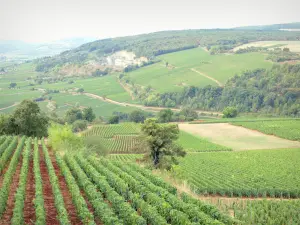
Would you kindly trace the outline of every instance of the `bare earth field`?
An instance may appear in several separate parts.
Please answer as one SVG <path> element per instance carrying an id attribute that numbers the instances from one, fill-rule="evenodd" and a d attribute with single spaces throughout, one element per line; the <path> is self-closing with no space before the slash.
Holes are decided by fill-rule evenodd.
<path id="1" fill-rule="evenodd" d="M 241 150 L 269 149 L 292 148 L 300 148 L 300 142 L 292 141 L 269 135 L 264 134 L 257 131 L 235 126 L 227 123 L 218 123 L 216 124 L 179 124 L 179 128 L 184 131 L 188 132 L 195 135 L 198 135 L 207 139 L 214 143 L 229 147 L 236 151 Z"/>
<path id="2" fill-rule="evenodd" d="M 272 49 L 272 47 L 278 47 L 282 48 L 286 47 L 290 49 L 290 51 L 295 52 L 300 52 L 300 41 L 257 41 L 259 42 L 254 42 L 242 45 L 237 47 L 233 49 L 233 51 L 237 51 L 237 50 L 249 47 L 267 47 Z"/>

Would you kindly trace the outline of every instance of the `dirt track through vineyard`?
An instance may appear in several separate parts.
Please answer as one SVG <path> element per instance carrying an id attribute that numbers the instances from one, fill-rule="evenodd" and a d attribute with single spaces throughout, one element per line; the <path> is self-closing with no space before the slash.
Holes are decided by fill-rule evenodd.
<path id="1" fill-rule="evenodd" d="M 272 149 L 295 148 L 300 148 L 300 142 L 287 140 L 277 137 L 271 135 L 267 135 L 257 131 L 237 126 L 232 125 L 227 123 L 217 123 L 215 124 L 179 124 L 180 129 L 192 134 L 196 136 L 200 136 L 205 138 L 209 140 L 214 143 L 229 147 L 236 151 L 243 150 L 255 150 Z"/>
<path id="2" fill-rule="evenodd" d="M 35 209 L 34 205 L 35 191 L 35 183 L 33 167 L 33 158 L 31 155 L 30 161 L 28 174 L 27 178 L 26 189 L 25 201 L 24 210 L 24 220 L 25 224 L 34 224 L 35 218 Z"/>
<path id="3" fill-rule="evenodd" d="M 11 220 L 13 214 L 13 210 L 15 201 L 14 196 L 15 198 L 16 189 L 17 191 L 20 175 L 20 173 L 22 165 L 22 157 L 20 157 L 16 170 L 13 176 L 12 182 L 9 191 L 9 195 L 6 207 L 6 210 L 2 216 L 0 223 L 2 225 L 6 225 L 10 224 L 10 220 Z"/>

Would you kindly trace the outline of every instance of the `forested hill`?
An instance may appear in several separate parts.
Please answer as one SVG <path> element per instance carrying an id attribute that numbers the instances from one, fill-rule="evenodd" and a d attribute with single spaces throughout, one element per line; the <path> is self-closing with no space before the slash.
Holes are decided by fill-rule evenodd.
<path id="1" fill-rule="evenodd" d="M 66 51 L 56 56 L 43 58 L 36 60 L 37 67 L 37 71 L 43 72 L 50 71 L 54 68 L 58 70 L 63 66 L 67 64 L 76 64 L 81 66 L 84 64 L 96 65 L 101 66 L 106 66 L 105 57 L 121 50 L 132 52 L 138 57 L 144 56 L 151 60 L 157 56 L 163 54 L 201 46 L 207 48 L 207 50 L 213 49 L 217 53 L 221 53 L 230 50 L 239 45 L 254 41 L 275 40 L 300 40 L 300 32 L 271 31 L 241 30 L 226 30 L 217 29 L 213 30 L 193 30 L 171 31 L 166 31 L 146 34 L 134 36 L 122 37 L 117 38 L 100 40 L 88 43 L 72 50 Z"/>
<path id="2" fill-rule="evenodd" d="M 179 93 L 167 93 L 159 95 L 150 102 L 145 101 L 144 103 L 150 105 L 168 105 L 171 101 L 173 105 L 183 105 L 204 110 L 221 111 L 227 106 L 236 106 L 240 112 L 258 112 L 279 115 L 286 115 L 300 117 L 300 65 L 291 65 L 285 64 L 283 65 L 274 65 L 271 69 L 267 70 L 258 69 L 253 71 L 247 71 L 240 76 L 236 76 L 230 79 L 223 88 L 221 87 L 217 87 L 207 86 L 203 88 L 193 87 L 188 87 Z"/>
<path id="3" fill-rule="evenodd" d="M 295 23 L 277 24 L 270 25 L 252 26 L 248 26 L 238 27 L 234 29 L 243 30 L 272 30 L 291 29 L 291 30 L 296 29 L 300 29 L 300 22 L 295 22 Z"/>

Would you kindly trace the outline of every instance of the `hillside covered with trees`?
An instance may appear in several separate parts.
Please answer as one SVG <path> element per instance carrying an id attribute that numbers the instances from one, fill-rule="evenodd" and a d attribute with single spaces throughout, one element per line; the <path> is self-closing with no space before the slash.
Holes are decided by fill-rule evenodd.
<path id="1" fill-rule="evenodd" d="M 240 112 L 257 112 L 274 114 L 279 115 L 300 116 L 300 65 L 286 65 L 274 65 L 270 70 L 259 69 L 245 72 L 240 76 L 236 76 L 228 80 L 224 87 L 219 87 L 207 86 L 203 88 L 193 87 L 187 87 L 181 92 L 176 92 L 151 95 L 150 93 L 146 98 L 141 99 L 145 105 L 158 106 L 163 106 L 172 107 L 182 105 L 192 107 L 190 108 L 217 111 L 221 111 L 227 106 L 236 106 Z"/>

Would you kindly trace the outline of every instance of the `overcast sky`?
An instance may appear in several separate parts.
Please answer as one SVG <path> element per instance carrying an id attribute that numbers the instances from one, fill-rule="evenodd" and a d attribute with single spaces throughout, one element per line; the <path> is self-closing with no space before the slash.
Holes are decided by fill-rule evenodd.
<path id="1" fill-rule="evenodd" d="M 103 38 L 137 34 L 163 30 L 180 29 L 221 28 L 229 28 L 238 26 L 296 22 L 300 22 L 299 0 L 253 0 L 249 1 L 241 0 L 165 0 L 105 0 L 16 0 L 0 0 L 0 39 L 9 40 L 21 40 L 29 42 L 44 42 L 73 37 L 90 37 Z"/>

